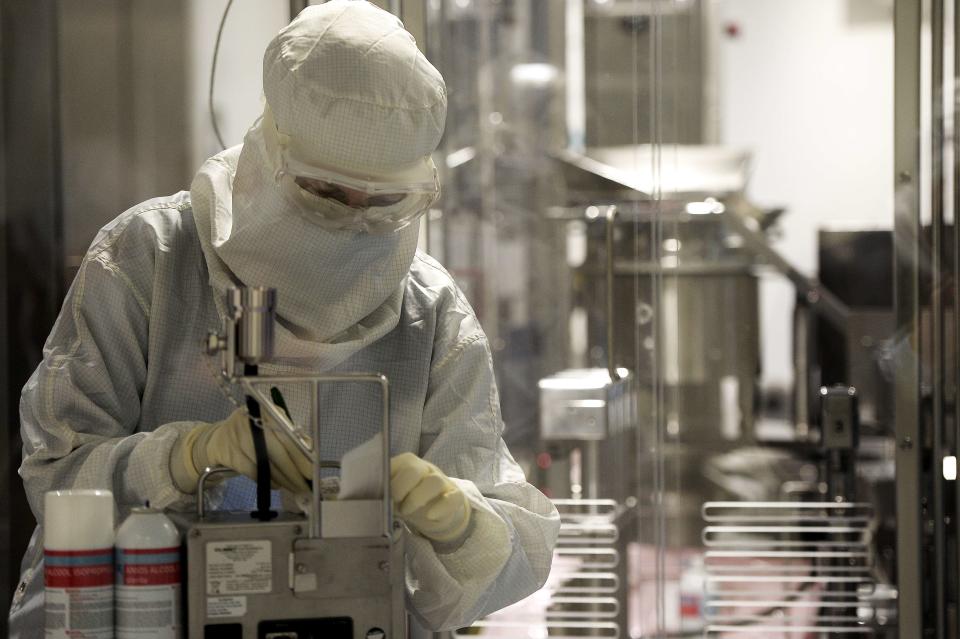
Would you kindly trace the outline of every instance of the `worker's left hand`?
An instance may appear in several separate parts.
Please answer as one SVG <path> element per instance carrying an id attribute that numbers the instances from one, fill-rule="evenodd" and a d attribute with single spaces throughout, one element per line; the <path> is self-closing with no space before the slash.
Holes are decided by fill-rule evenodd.
<path id="1" fill-rule="evenodd" d="M 440 542 L 450 542 L 460 539 L 466 532 L 471 518 L 471 507 L 464 492 L 437 467 L 411 453 L 403 453 L 391 459 L 391 493 L 397 514 L 410 528 L 427 538 Z"/>

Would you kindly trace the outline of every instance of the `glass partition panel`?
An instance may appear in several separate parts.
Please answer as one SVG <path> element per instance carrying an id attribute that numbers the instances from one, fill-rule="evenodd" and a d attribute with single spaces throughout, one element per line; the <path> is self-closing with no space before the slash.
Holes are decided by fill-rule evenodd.
<path id="1" fill-rule="evenodd" d="M 894 9 L 883 0 L 652 0 L 449 0 L 428 3 L 428 52 L 449 82 L 451 107 L 442 152 L 445 194 L 431 215 L 425 246 L 452 271 L 478 312 L 493 346 L 508 442 L 530 477 L 559 506 L 564 524 L 551 578 L 542 593 L 481 622 L 468 632 L 499 636 L 895 636 L 898 625 L 895 444 L 896 344 L 894 201 Z"/>

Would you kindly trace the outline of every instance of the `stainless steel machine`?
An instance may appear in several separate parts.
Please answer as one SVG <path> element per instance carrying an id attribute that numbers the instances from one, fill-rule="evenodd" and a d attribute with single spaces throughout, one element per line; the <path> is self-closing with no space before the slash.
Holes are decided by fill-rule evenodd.
<path id="1" fill-rule="evenodd" d="M 402 531 L 393 524 L 389 486 L 389 389 L 387 380 L 378 374 L 287 376 L 258 375 L 257 366 L 272 358 L 275 296 L 273 289 L 246 288 L 229 291 L 224 331 L 210 336 L 209 352 L 221 354 L 224 382 L 240 387 L 246 396 L 255 442 L 262 409 L 266 410 L 313 462 L 312 497 L 306 516 L 269 510 L 269 480 L 258 466 L 258 509 L 253 512 L 206 512 L 203 495 L 211 480 L 228 469 L 208 468 L 200 477 L 196 515 L 171 514 L 183 532 L 186 563 L 185 603 L 187 636 L 214 639 L 310 639 L 322 638 L 379 639 L 407 636 Z M 318 387 L 325 383 L 374 384 L 382 395 L 380 495 L 376 499 L 324 500 L 321 488 L 330 472 L 339 468 L 338 460 L 320 460 L 318 451 L 322 435 L 317 414 Z M 312 399 L 309 430 L 298 427 L 269 393 L 278 384 L 302 384 L 310 386 Z"/>

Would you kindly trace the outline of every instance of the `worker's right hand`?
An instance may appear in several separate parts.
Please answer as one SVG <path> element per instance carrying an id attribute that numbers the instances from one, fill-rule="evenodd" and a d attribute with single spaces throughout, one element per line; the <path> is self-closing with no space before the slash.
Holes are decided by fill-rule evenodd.
<path id="1" fill-rule="evenodd" d="M 391 458 L 391 492 L 397 515 L 413 530 L 430 539 L 440 542 L 451 542 L 463 538 L 468 531 L 472 512 L 471 504 L 462 489 L 436 466 L 407 451 Z"/>
<path id="2" fill-rule="evenodd" d="M 212 423 L 202 423 L 181 436 L 171 452 L 170 465 L 172 475 L 177 488 L 183 492 L 195 493 L 199 476 L 206 467 L 225 466 L 256 480 L 257 467 L 255 450 L 249 424 L 249 416 L 245 408 L 239 408 L 223 421 Z M 306 479 L 312 476 L 312 464 L 310 460 L 264 411 L 264 432 L 270 464 L 272 488 L 283 488 L 295 493 L 308 492 L 309 488 Z"/>

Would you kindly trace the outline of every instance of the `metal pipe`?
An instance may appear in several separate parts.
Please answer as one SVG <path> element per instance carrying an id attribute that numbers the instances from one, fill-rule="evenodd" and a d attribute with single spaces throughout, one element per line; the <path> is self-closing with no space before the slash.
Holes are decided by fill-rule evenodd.
<path id="1" fill-rule="evenodd" d="M 339 373 L 333 374 L 305 375 L 301 376 L 291 375 L 265 376 L 254 378 L 241 379 L 240 381 L 269 384 L 290 384 L 303 383 L 307 381 L 315 381 L 327 383 L 352 383 L 357 382 L 378 383 L 382 375 L 378 373 Z"/>
<path id="2" fill-rule="evenodd" d="M 653 371 L 654 383 L 656 437 L 654 484 L 654 493 L 656 498 L 654 520 L 656 529 L 654 541 L 657 548 L 655 573 L 657 577 L 656 607 L 658 621 L 657 630 L 661 637 L 666 635 L 667 602 L 666 585 L 667 578 L 668 514 L 664 498 L 667 489 L 665 452 L 668 413 L 667 407 L 665 375 L 666 367 L 664 315 L 662 311 L 664 298 L 664 276 L 662 270 L 653 276 L 652 306 L 655 310 L 653 328 L 655 338 Z M 662 28 L 661 3 L 657 2 L 653 6 L 649 43 L 649 66 L 652 90 L 650 94 L 650 131 L 653 148 L 652 163 L 654 220 L 652 224 L 653 256 L 660 262 L 663 244 L 663 208 L 662 153 L 664 141 L 663 118 L 664 103 L 663 60 L 664 53 Z M 635 101 L 639 107 L 639 92 L 635 83 Z M 635 138 L 639 129 L 635 123 Z"/>
<path id="3" fill-rule="evenodd" d="M 311 538 L 320 538 L 322 529 L 321 478 L 321 462 L 319 403 L 319 381 L 314 381 L 310 386 L 310 420 L 312 444 L 312 477 L 311 510 L 309 520 L 309 533 Z"/>
<path id="4" fill-rule="evenodd" d="M 953 455 L 960 455 L 960 276 L 960 201 L 960 108 L 954 103 L 953 110 L 953 175 L 952 186 L 953 196 L 952 200 L 953 234 L 953 285 L 952 289 L 953 305 L 953 360 L 951 364 L 954 375 L 953 402 L 954 445 Z M 960 89 L 960 0 L 953 0 L 953 91 Z M 955 490 L 954 518 L 960 516 L 960 490 Z M 960 551 L 956 555 L 955 575 L 960 575 Z M 955 634 L 960 634 L 960 626 L 953 630 Z M 960 600 L 954 603 L 960 607 Z"/>
<path id="5" fill-rule="evenodd" d="M 921 59 L 922 3 L 914 0 L 896 0 L 894 7 L 894 95 L 895 117 L 894 145 L 895 197 L 894 238 L 895 262 L 895 311 L 898 336 L 903 346 L 895 354 L 895 429 L 897 441 L 896 455 L 897 583 L 904 585 L 899 590 L 899 637 L 923 637 L 924 631 L 922 536 L 921 454 L 923 443 L 920 433 L 920 369 L 912 351 L 920 342 L 919 324 L 920 190 L 920 151 L 918 133 L 921 129 Z"/>
<path id="6" fill-rule="evenodd" d="M 702 87 L 703 102 L 702 119 L 703 141 L 707 144 L 721 144 L 720 123 L 721 115 L 719 81 L 719 56 L 712 53 L 721 50 L 720 35 L 723 31 L 720 25 L 720 13 L 719 0 L 701 0 L 700 5 L 700 34 L 702 39 L 700 59 L 703 66 Z"/>
<path id="7" fill-rule="evenodd" d="M 933 497 L 934 561 L 934 588 L 936 620 L 935 637 L 943 639 L 946 622 L 945 564 L 946 550 L 944 511 L 944 488 L 942 474 L 939 470 L 944 456 L 944 368 L 943 345 L 944 341 L 943 274 L 944 197 L 943 186 L 943 155 L 944 133 L 943 110 L 944 80 L 944 8 L 942 2 L 933 1 L 931 11 L 931 55 L 930 122 L 931 138 L 930 161 L 931 183 L 931 226 L 932 236 L 930 313 L 931 317 L 931 344 L 930 361 L 932 381 L 932 457 L 931 476 Z"/>
<path id="8" fill-rule="evenodd" d="M 607 362 L 608 372 L 612 383 L 618 379 L 614 357 L 614 291 L 614 261 L 614 227 L 618 212 L 616 205 L 612 205 L 607 208 L 606 218 L 606 329 Z"/>
<path id="9" fill-rule="evenodd" d="M 586 147 L 586 78 L 585 65 L 584 0 L 565 0 L 565 117 L 567 132 L 567 147 L 581 153 Z"/>
<path id="10" fill-rule="evenodd" d="M 255 365 L 272 358 L 274 345 L 274 331 L 276 308 L 276 289 L 263 287 L 241 287 L 228 290 L 227 303 L 228 316 L 233 318 L 235 329 L 235 356 L 247 365 Z"/>
<path id="11" fill-rule="evenodd" d="M 501 246 L 496 219 L 498 199 L 496 164 L 499 153 L 496 149 L 496 128 L 491 117 L 497 110 L 495 65 L 488 62 L 479 66 L 477 77 L 477 110 L 479 143 L 477 147 L 477 174 L 479 185 L 479 216 L 475 216 L 473 223 L 477 225 L 479 241 L 472 242 L 474 253 L 470 265 L 478 265 L 487 272 L 495 272 L 500 257 L 499 252 Z M 500 6 L 490 2 L 475 3 L 477 14 L 479 43 L 476 57 L 483 61 L 493 61 L 497 54 L 494 49 L 495 25 Z M 497 279 L 482 280 L 479 296 L 483 310 L 480 319 L 488 336 L 495 340 L 500 337 L 499 290 Z"/>
<path id="12" fill-rule="evenodd" d="M 438 241 L 428 246 L 428 253 L 444 263 L 450 253 L 450 239 L 447 231 L 446 215 L 458 209 L 458 200 L 457 179 L 452 179 L 454 168 L 449 161 L 454 149 L 453 135 L 444 135 L 439 150 L 441 160 L 438 164 L 443 184 L 441 198 L 436 205 L 440 216 L 431 230 L 428 225 L 428 242 L 433 242 L 429 234 L 436 230 L 438 237 Z M 426 14 L 425 23 L 426 35 L 424 43 L 425 55 L 441 72 L 444 76 L 454 72 L 450 69 L 451 57 L 448 50 L 445 33 L 447 2 L 434 3 L 427 2 L 425 8 Z"/>
<path id="13" fill-rule="evenodd" d="M 581 451 L 581 483 L 583 492 L 588 500 L 595 500 L 599 498 L 599 466 L 600 462 L 599 445 L 598 441 L 586 441 Z"/>
<path id="14" fill-rule="evenodd" d="M 379 375 L 382 398 L 382 473 L 381 477 L 383 492 L 384 535 L 389 538 L 392 534 L 392 499 L 390 489 L 390 463 L 391 433 L 389 417 L 389 404 L 390 400 L 389 383 L 385 376 Z"/>
<path id="15" fill-rule="evenodd" d="M 816 279 L 805 276 L 785 259 L 776 249 L 771 246 L 755 220 L 745 217 L 734 208 L 729 208 L 722 215 L 722 220 L 742 237 L 750 249 L 766 259 L 768 263 L 790 280 L 809 307 L 841 332 L 846 332 L 850 312 L 848 307 L 828 289 Z"/>
<path id="16" fill-rule="evenodd" d="M 794 427 L 796 431 L 797 438 L 802 441 L 808 441 L 811 421 L 810 410 L 810 346 L 812 326 L 810 311 L 807 307 L 797 304 L 794 309 L 793 336 L 794 380 Z"/>
<path id="17" fill-rule="evenodd" d="M 310 0 L 289 0 L 289 18 L 291 21 L 305 8 L 310 5 Z"/>
<path id="18" fill-rule="evenodd" d="M 237 338 L 236 317 L 229 315 L 225 318 L 224 325 L 225 325 L 224 346 L 221 355 L 222 367 L 225 376 L 232 379 L 237 375 L 237 365 L 238 361 L 236 356 Z"/>

